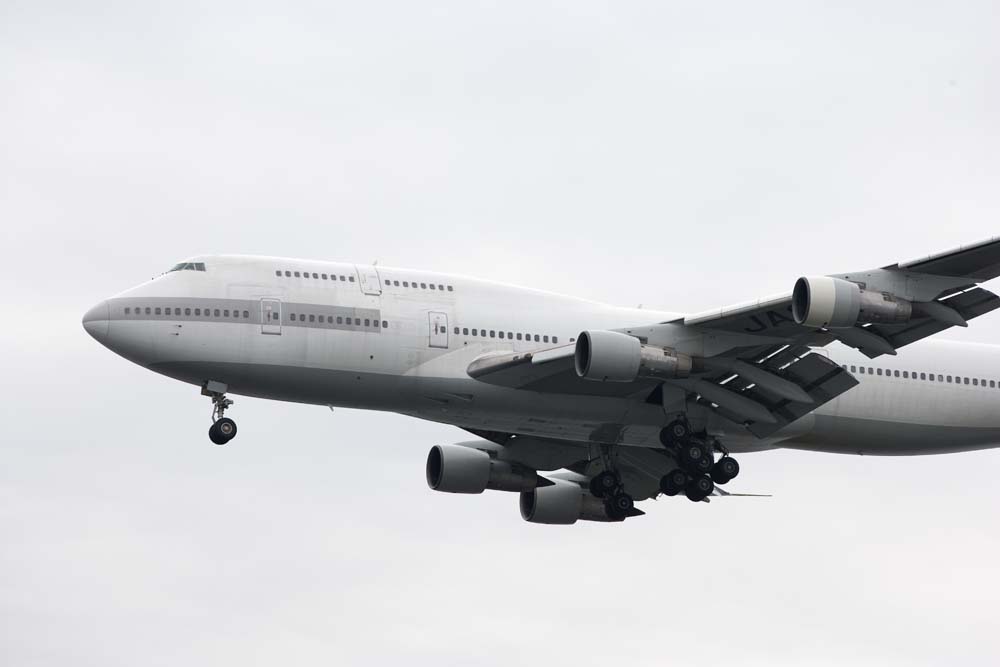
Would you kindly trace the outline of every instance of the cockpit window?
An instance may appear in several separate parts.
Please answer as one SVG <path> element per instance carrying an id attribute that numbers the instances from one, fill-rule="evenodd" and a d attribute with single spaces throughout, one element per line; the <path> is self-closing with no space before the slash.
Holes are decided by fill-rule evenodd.
<path id="1" fill-rule="evenodd" d="M 201 262 L 187 262 L 183 263 L 179 263 L 172 268 L 167 272 L 184 271 L 188 270 L 193 271 L 205 271 L 205 264 Z"/>

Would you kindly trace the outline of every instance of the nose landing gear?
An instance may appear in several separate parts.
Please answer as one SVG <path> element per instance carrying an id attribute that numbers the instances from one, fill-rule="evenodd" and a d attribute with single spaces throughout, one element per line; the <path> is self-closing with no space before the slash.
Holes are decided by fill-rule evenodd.
<path id="1" fill-rule="evenodd" d="M 201 394 L 211 397 L 213 405 L 212 416 L 213 423 L 208 432 L 210 440 L 217 445 L 224 445 L 237 435 L 237 427 L 235 421 L 224 416 L 225 411 L 233 405 L 233 400 L 226 398 L 227 385 L 213 381 L 208 381 L 203 385 Z"/>

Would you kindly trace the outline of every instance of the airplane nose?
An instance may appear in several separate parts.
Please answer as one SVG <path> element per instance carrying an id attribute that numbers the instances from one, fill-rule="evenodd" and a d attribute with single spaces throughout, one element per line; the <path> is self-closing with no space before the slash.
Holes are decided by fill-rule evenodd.
<path id="1" fill-rule="evenodd" d="M 110 307 L 108 301 L 102 301 L 87 311 L 82 320 L 83 327 L 94 339 L 105 345 L 108 337 L 110 324 Z"/>

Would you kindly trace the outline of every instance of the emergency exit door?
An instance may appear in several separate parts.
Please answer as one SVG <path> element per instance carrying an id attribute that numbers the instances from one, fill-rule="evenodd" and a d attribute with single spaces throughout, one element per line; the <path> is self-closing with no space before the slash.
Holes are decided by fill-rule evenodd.
<path id="1" fill-rule="evenodd" d="M 434 348 L 448 348 L 448 320 L 447 313 L 430 311 L 429 314 L 429 347 Z"/>

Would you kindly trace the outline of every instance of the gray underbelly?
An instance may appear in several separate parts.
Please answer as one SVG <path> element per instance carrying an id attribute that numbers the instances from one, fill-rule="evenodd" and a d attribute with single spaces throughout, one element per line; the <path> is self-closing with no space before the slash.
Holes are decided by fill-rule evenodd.
<path id="1" fill-rule="evenodd" d="M 814 423 L 810 431 L 779 443 L 780 447 L 826 452 L 868 455 L 914 455 L 937 454 L 986 449 L 1000 446 L 1000 429 L 928 425 L 814 414 Z"/>

